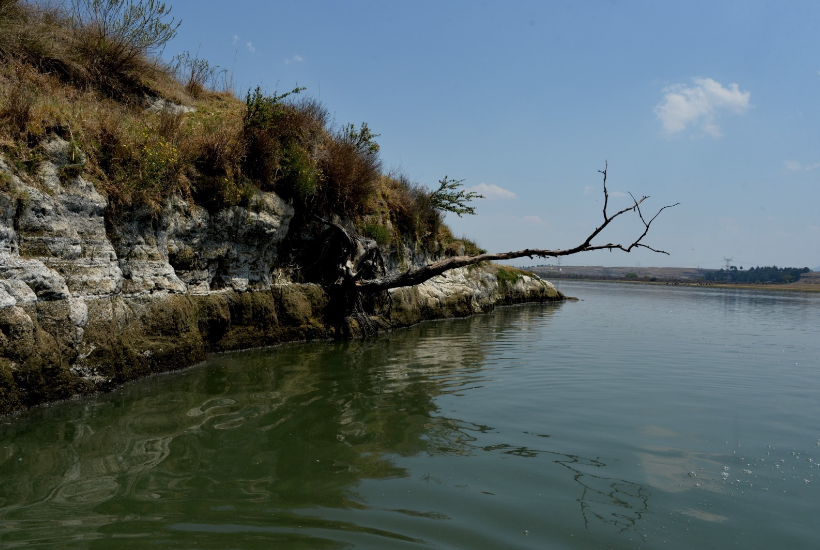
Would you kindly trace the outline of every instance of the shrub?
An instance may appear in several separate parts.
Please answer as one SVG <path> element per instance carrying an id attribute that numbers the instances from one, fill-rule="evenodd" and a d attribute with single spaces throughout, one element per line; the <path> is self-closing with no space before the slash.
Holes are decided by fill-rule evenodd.
<path id="1" fill-rule="evenodd" d="M 497 265 L 496 277 L 498 282 L 508 284 L 513 284 L 523 278 L 524 272 L 513 267 Z"/>
<path id="2" fill-rule="evenodd" d="M 330 136 L 325 147 L 325 153 L 320 162 L 323 178 L 323 209 L 355 215 L 365 212 L 368 200 L 373 193 L 381 173 L 381 162 L 378 157 L 379 145 L 372 140 L 377 136 L 372 134 L 366 124 L 362 124 L 361 129 L 357 130 L 351 125 L 344 127 Z"/>
<path id="3" fill-rule="evenodd" d="M 395 173 L 383 179 L 382 187 L 386 190 L 388 211 L 394 226 L 398 232 L 416 242 L 431 240 L 435 240 L 442 225 L 442 215 L 432 206 L 427 189 L 409 179 L 405 174 Z"/>
<path id="4" fill-rule="evenodd" d="M 129 139 L 126 129 L 122 123 L 122 112 L 112 109 L 99 114 L 96 118 L 88 121 L 87 133 L 88 153 L 93 165 L 97 167 L 103 180 L 118 180 L 126 170 L 125 166 L 130 159 L 133 146 Z"/>
<path id="5" fill-rule="evenodd" d="M 180 157 L 178 148 L 169 140 L 159 135 L 152 135 L 146 131 L 143 143 L 136 156 L 138 168 L 138 176 L 142 185 L 146 188 L 157 191 L 164 195 L 162 187 L 168 186 L 179 172 L 180 164 Z"/>
<path id="6" fill-rule="evenodd" d="M 276 185 L 277 191 L 287 198 L 293 198 L 303 205 L 315 195 L 321 174 L 317 159 L 313 158 L 304 148 L 296 143 L 292 143 L 284 149 L 282 157 L 282 169 L 283 175 Z"/>
<path id="7" fill-rule="evenodd" d="M 207 60 L 199 58 L 198 55 L 192 57 L 189 51 L 176 56 L 171 67 L 176 76 L 190 95 L 196 99 L 201 97 L 202 93 L 206 90 L 215 88 L 220 76 L 224 76 L 228 71 L 215 65 L 211 65 Z"/>
<path id="8" fill-rule="evenodd" d="M 70 6 L 71 18 L 75 25 L 86 33 L 88 39 L 94 40 L 99 54 L 108 57 L 115 65 L 127 63 L 131 59 L 139 56 L 156 54 L 163 49 L 166 43 L 174 37 L 181 22 L 175 22 L 173 18 L 166 22 L 172 9 L 158 0 L 72 0 Z"/>
<path id="9" fill-rule="evenodd" d="M 388 227 L 376 222 L 372 222 L 365 225 L 363 231 L 364 236 L 371 238 L 377 242 L 378 244 L 382 246 L 390 244 L 393 240 L 393 233 Z"/>
<path id="10" fill-rule="evenodd" d="M 258 86 L 253 92 L 248 92 L 246 96 L 246 109 L 243 118 L 243 136 L 245 143 L 245 151 L 243 169 L 245 174 L 262 186 L 272 186 L 280 174 L 283 149 L 290 137 L 289 132 L 292 128 L 292 109 L 282 101 L 289 96 L 300 93 L 304 88 L 298 88 L 282 94 L 265 95 Z"/>
<path id="11" fill-rule="evenodd" d="M 235 129 L 217 121 L 204 124 L 188 144 L 191 149 L 189 156 L 194 159 L 194 165 L 201 174 L 208 176 L 227 176 L 233 179 L 239 176 L 242 157 L 245 153 L 243 143 Z"/>
<path id="12" fill-rule="evenodd" d="M 468 192 L 459 188 L 464 180 L 450 180 L 446 174 L 443 179 L 439 181 L 440 187 L 436 190 L 430 193 L 430 200 L 433 208 L 442 211 L 451 212 L 456 214 L 460 217 L 464 214 L 475 215 L 475 208 L 466 204 L 473 200 L 484 197 L 478 193 L 472 192 Z"/>
<path id="13" fill-rule="evenodd" d="M 19 52 L 20 32 L 22 28 L 23 13 L 20 8 L 18 0 L 0 0 L 0 59 L 7 60 L 18 56 Z"/>
<path id="14" fill-rule="evenodd" d="M 246 181 L 228 176 L 202 176 L 197 179 L 192 190 L 192 194 L 196 202 L 208 210 L 214 212 L 227 207 L 236 205 L 247 206 L 258 189 Z"/>
<path id="15" fill-rule="evenodd" d="M 156 63 L 149 62 L 148 58 L 158 53 L 175 34 L 180 23 L 169 17 L 171 8 L 156 0 L 72 0 L 69 11 L 75 34 L 73 48 L 80 64 L 87 73 L 86 78 L 108 93 L 118 96 L 140 91 L 143 75 L 159 70 Z"/>

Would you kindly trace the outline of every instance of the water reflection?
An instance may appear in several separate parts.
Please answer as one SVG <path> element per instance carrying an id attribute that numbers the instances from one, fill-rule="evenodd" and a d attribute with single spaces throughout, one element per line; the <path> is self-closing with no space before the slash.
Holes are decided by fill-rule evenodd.
<path id="1" fill-rule="evenodd" d="M 328 510 L 368 510 L 372 504 L 358 491 L 364 480 L 404 479 L 413 475 L 398 457 L 452 457 L 497 454 L 520 458 L 546 458 L 568 470 L 579 491 L 577 500 L 584 523 L 600 522 L 621 530 L 633 528 L 647 510 L 648 491 L 636 483 L 603 476 L 603 461 L 508 443 L 486 445 L 481 442 L 494 428 L 442 415 L 436 399 L 444 395 L 459 395 L 487 384 L 493 375 L 488 354 L 503 353 L 506 337 L 548 322 L 556 306 L 497 311 L 493 317 L 478 317 L 457 323 L 426 324 L 369 341 L 286 346 L 272 350 L 220 356 L 195 369 L 130 385 L 114 395 L 33 411 L 0 427 L 0 542 L 8 548 L 73 538 L 85 545 L 127 535 L 124 544 L 144 545 L 145 540 L 207 543 L 215 532 L 230 537 L 239 532 L 267 538 L 245 545 L 265 547 L 273 541 L 294 546 L 334 547 L 344 532 L 420 543 L 417 537 L 369 526 L 364 521 L 336 519 Z M 387 510 L 421 521 L 446 521 L 450 517 L 442 511 L 393 506 Z"/>

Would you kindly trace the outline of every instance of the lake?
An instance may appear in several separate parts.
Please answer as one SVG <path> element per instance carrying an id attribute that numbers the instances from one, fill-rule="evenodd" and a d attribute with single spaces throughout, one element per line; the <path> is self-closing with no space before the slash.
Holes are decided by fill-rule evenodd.
<path id="1" fill-rule="evenodd" d="M 0 548 L 466 548 L 817 548 L 820 520 L 820 295 L 705 288 L 561 282 L 558 288 L 581 301 L 497 309 L 492 315 L 428 323 L 361 341 L 298 344 L 211 357 L 204 365 L 126 385 L 114 393 L 32 410 L 15 417 L 0 418 Z"/>

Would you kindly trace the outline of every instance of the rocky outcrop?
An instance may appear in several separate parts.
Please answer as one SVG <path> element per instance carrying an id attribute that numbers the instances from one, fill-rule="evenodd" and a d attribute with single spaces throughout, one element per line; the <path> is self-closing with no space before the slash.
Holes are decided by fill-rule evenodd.
<path id="1" fill-rule="evenodd" d="M 244 206 L 232 206 L 212 213 L 177 197 L 158 210 L 144 205 L 115 213 L 93 184 L 79 175 L 85 158 L 67 142 L 56 137 L 42 146 L 43 158 L 33 174 L 22 174 L 0 156 L 0 415 L 54 400 L 106 390 L 131 379 L 190 365 L 203 360 L 206 353 L 270 345 L 285 341 L 354 336 L 374 327 L 388 329 L 429 319 L 487 312 L 500 304 L 561 299 L 561 295 L 548 282 L 497 265 L 457 269 L 415 287 L 390 290 L 389 307 L 366 317 L 339 319 L 332 316 L 332 298 L 318 285 L 291 282 L 284 276 L 279 252 L 295 210 L 274 193 L 259 192 Z M 428 261 L 424 251 L 408 250 L 402 255 L 413 263 Z M 399 262 L 388 259 L 388 269 L 399 269 Z"/>

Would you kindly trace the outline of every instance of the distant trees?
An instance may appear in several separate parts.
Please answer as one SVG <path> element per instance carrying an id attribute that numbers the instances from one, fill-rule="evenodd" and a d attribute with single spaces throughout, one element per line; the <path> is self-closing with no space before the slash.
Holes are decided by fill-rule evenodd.
<path id="1" fill-rule="evenodd" d="M 764 284 L 762 283 L 785 284 L 798 280 L 802 274 L 811 271 L 808 267 L 798 268 L 791 267 L 779 268 L 775 266 L 754 267 L 748 270 L 738 270 L 733 265 L 730 268 L 732 282 L 741 283 Z M 726 282 L 728 273 L 725 269 L 719 269 L 721 270 L 705 273 L 703 277 L 705 281 L 722 282 Z"/>

